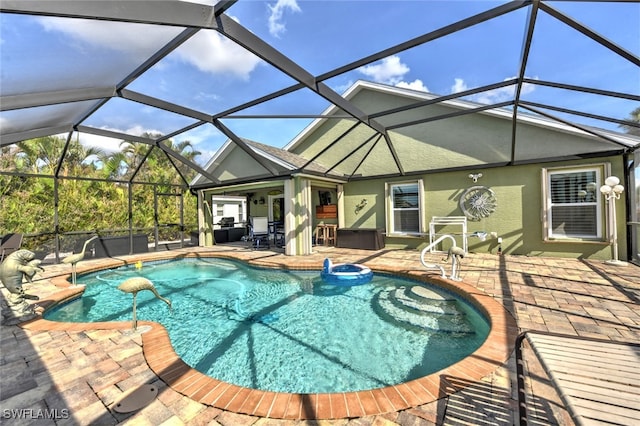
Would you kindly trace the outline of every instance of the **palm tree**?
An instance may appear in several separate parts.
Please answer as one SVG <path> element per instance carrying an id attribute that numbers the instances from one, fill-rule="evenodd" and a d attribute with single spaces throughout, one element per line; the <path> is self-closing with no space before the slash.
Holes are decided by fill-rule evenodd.
<path id="1" fill-rule="evenodd" d="M 162 149 L 142 143 L 134 142 L 123 140 L 120 144 L 125 160 L 128 176 L 138 169 L 143 161 L 146 163 L 142 166 L 136 180 L 143 180 L 168 183 L 181 183 L 175 172 L 175 166 L 187 180 L 196 173 L 190 168 L 179 160 L 167 155 Z M 186 159 L 193 162 L 195 158 L 202 153 L 193 149 L 193 144 L 189 141 L 183 141 L 176 144 L 170 139 L 162 142 L 163 146 L 175 152 Z M 145 133 L 141 136 L 154 140 L 158 139 L 162 135 Z"/>
<path id="2" fill-rule="evenodd" d="M 65 144 L 64 139 L 54 136 L 46 136 L 16 143 L 19 151 L 15 154 L 16 158 L 20 160 L 21 170 L 50 176 L 54 175 L 63 152 Z M 70 142 L 66 152 L 65 157 L 62 163 L 62 174 L 65 175 L 73 174 L 82 175 L 93 172 L 96 168 L 91 160 L 92 156 L 96 158 L 104 154 L 102 149 L 94 147 L 85 147 L 77 139 Z"/>
<path id="3" fill-rule="evenodd" d="M 103 178 L 108 180 L 110 179 L 119 180 L 126 174 L 128 167 L 126 154 L 121 151 L 105 154 L 99 157 L 99 160 L 101 164 L 100 172 Z"/>
<path id="4" fill-rule="evenodd" d="M 54 136 L 45 136 L 47 137 L 36 138 L 16 143 L 20 151 L 15 156 L 20 159 L 21 167 L 21 171 L 36 173 L 47 172 L 43 174 L 54 175 L 55 168 L 61 154 L 63 141 Z"/>
<path id="5" fill-rule="evenodd" d="M 195 162 L 196 157 L 202 154 L 200 151 L 195 150 L 191 141 L 186 140 L 181 142 L 175 143 L 171 140 L 164 141 L 165 146 L 191 162 Z M 174 163 L 185 178 L 189 179 L 195 176 L 195 171 L 186 164 L 174 159 Z"/>
<path id="6" fill-rule="evenodd" d="M 626 133 L 636 136 L 640 136 L 640 127 L 638 127 L 627 125 L 620 125 L 621 129 L 622 127 Z M 631 112 L 627 120 L 640 125 L 640 106 Z"/>

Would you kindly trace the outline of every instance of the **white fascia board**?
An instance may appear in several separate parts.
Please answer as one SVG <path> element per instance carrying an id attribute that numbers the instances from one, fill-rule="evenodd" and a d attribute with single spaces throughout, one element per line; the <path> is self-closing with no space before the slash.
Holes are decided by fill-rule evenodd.
<path id="1" fill-rule="evenodd" d="M 593 128 L 594 132 L 607 137 L 613 139 L 622 144 L 631 148 L 640 146 L 640 137 L 624 133 L 618 133 L 605 130 L 597 128 Z"/>

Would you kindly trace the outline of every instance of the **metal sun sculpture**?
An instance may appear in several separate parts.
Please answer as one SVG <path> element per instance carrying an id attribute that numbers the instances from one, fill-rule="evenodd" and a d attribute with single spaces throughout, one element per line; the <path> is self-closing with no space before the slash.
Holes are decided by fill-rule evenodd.
<path id="1" fill-rule="evenodd" d="M 473 186 L 466 189 L 460 197 L 458 205 L 468 219 L 474 221 L 478 221 L 491 215 L 496 210 L 497 202 L 494 191 L 487 187 L 483 186 Z"/>

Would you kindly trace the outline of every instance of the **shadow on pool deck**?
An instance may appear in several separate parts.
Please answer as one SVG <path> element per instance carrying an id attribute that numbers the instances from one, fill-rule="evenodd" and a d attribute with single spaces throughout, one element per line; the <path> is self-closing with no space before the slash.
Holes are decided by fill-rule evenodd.
<path id="1" fill-rule="evenodd" d="M 172 357 L 168 339 L 157 339 L 166 331 L 160 326 L 142 335 L 130 333 L 130 323 L 102 324 L 94 330 L 75 324 L 49 324 L 36 320 L 29 325 L 2 327 L 2 385 L 0 396 L 4 418 L 31 418 L 42 413 L 57 417 L 56 424 L 114 424 L 135 420 L 151 424 L 227 424 L 239 425 L 316 424 L 305 420 L 328 408 L 343 418 L 324 424 L 438 424 L 443 423 L 492 425 L 513 424 L 517 416 L 514 357 L 481 378 L 468 379 L 466 372 L 439 373 L 440 387 L 430 388 L 440 400 L 408 407 L 402 407 L 417 391 L 405 393 L 405 387 L 381 400 L 379 392 L 358 401 L 348 410 L 354 396 L 345 394 L 341 400 L 323 395 L 260 395 L 251 390 L 228 391 L 233 386 L 219 382 L 212 387 L 211 378 L 199 377 L 177 357 Z M 602 337 L 622 341 L 640 341 L 640 311 L 637 305 L 640 284 L 640 268 L 636 266 L 614 267 L 601 262 L 567 259 L 469 254 L 462 265 L 463 281 L 504 306 L 516 318 L 517 328 L 510 329 L 504 339 L 513 343 L 519 331 L 531 329 Z M 398 273 L 435 276 L 420 265 L 419 252 L 386 250 L 379 252 L 320 248 L 320 253 L 297 258 L 266 251 L 255 252 L 239 247 L 213 247 L 147 254 L 145 260 L 157 256 L 216 255 L 252 261 L 258 265 L 320 269 L 323 258 L 329 256 L 335 262 L 366 262 L 373 270 L 393 268 Z M 542 424 L 572 424 L 533 358 L 525 355 L 529 374 L 527 384 L 533 421 Z M 157 385 L 160 394 L 151 404 L 139 411 L 124 415 L 113 412 L 110 407 L 123 393 L 149 383 Z M 34 283 L 24 287 L 43 298 L 62 290 L 54 285 L 70 273 L 69 265 L 48 265 Z M 106 259 L 86 262 L 78 266 L 81 271 L 95 269 L 115 260 Z M 122 257 L 119 262 L 133 263 L 140 257 Z M 291 420 L 265 419 L 280 413 Z M 383 414 L 367 414 L 373 405 Z M 463 388 L 449 395 L 447 387 Z M 217 395 L 218 407 L 208 405 Z M 251 414 L 245 414 L 250 403 L 255 407 Z M 434 254 L 433 262 L 440 261 L 442 254 Z"/>

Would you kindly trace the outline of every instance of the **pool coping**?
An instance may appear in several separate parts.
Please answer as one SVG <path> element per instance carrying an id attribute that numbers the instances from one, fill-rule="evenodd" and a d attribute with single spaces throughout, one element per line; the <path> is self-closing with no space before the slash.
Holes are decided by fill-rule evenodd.
<path id="1" fill-rule="evenodd" d="M 485 342 L 473 353 L 462 360 L 435 373 L 397 385 L 363 391 L 303 394 L 265 391 L 247 388 L 227 383 L 208 376 L 188 366 L 174 351 L 167 330 L 160 323 L 138 320 L 138 326 L 150 329 L 141 334 L 143 354 L 151 370 L 173 390 L 200 403 L 233 412 L 261 417 L 291 420 L 323 420 L 362 417 L 399 411 L 427 404 L 451 394 L 488 376 L 507 362 L 514 349 L 514 337 L 518 334 L 515 319 L 503 306 L 486 293 L 466 283 L 441 278 L 426 270 L 412 271 L 377 266 L 370 268 L 376 272 L 391 273 L 418 281 L 436 284 L 463 297 L 488 318 L 491 328 Z M 112 267 L 134 264 L 139 261 L 169 260 L 187 257 L 224 258 L 242 261 L 254 266 L 269 267 L 276 266 L 293 270 L 322 269 L 322 262 L 299 259 L 293 265 L 273 264 L 267 259 L 245 259 L 225 253 L 177 253 L 165 252 L 133 256 L 127 260 L 107 258 L 83 268 L 78 267 L 78 272 L 85 273 Z M 40 317 L 20 324 L 23 329 L 42 331 L 62 330 L 78 332 L 94 330 L 131 330 L 131 322 L 66 323 L 46 320 Z M 54 306 L 79 296 L 84 290 L 84 286 L 72 286 L 69 282 L 70 274 L 53 277 L 50 281 L 61 290 L 38 302 L 40 313 Z"/>

